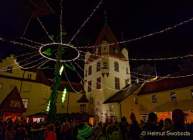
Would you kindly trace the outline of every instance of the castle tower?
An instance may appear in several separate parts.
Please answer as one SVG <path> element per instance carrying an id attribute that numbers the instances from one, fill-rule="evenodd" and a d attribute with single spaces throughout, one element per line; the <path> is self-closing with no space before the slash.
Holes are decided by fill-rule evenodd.
<path id="1" fill-rule="evenodd" d="M 117 118 L 120 118 L 120 108 L 118 104 L 103 104 L 103 102 L 108 98 L 115 94 L 114 93 L 122 88 L 127 85 L 131 83 L 130 68 L 129 62 L 128 59 L 128 52 L 125 48 L 123 49 L 116 43 L 117 41 L 116 37 L 115 37 L 110 28 L 106 23 L 98 36 L 95 43 L 96 47 L 96 50 L 94 54 L 87 52 L 85 56 L 84 77 L 84 88 L 86 92 L 88 99 L 90 99 L 90 113 L 99 117 L 100 121 L 104 121 L 108 118 L 113 116 Z"/>

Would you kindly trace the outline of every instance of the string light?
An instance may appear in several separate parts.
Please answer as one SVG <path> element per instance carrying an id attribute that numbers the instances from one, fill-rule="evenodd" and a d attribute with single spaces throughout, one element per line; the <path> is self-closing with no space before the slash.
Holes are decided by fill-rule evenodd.
<path id="1" fill-rule="evenodd" d="M 117 42 L 109 43 L 105 44 L 107 45 L 109 45 L 112 46 L 110 45 L 121 44 L 130 43 L 136 41 L 144 39 L 148 37 L 150 37 L 160 34 L 173 30 L 183 25 L 193 21 L 193 17 L 192 17 L 188 19 L 180 22 L 172 26 L 167 27 L 159 31 L 154 32 L 144 35 L 134 38 L 130 39 Z M 81 46 L 78 48 L 82 49 L 81 48 L 85 49 L 83 48 L 95 48 L 100 46 L 101 44 L 97 45 Z"/>
<path id="2" fill-rule="evenodd" d="M 64 66 L 62 65 L 59 71 L 59 75 L 61 76 L 64 69 Z"/>
<path id="3" fill-rule="evenodd" d="M 22 46 L 27 47 L 34 49 L 38 49 L 36 47 L 29 45 L 28 44 L 15 41 L 10 40 L 0 37 L 0 41 L 12 43 L 11 44 Z"/>
<path id="4" fill-rule="evenodd" d="M 22 35 L 23 37 L 25 35 L 29 26 L 32 19 L 32 16 L 30 16 L 29 20 L 28 20 L 26 25 L 24 29 L 24 31 Z"/>
<path id="5" fill-rule="evenodd" d="M 35 41 L 29 39 L 25 37 L 20 37 L 20 39 L 22 39 L 31 43 L 39 45 L 44 45 L 42 43 Z"/>
<path id="6" fill-rule="evenodd" d="M 46 111 L 49 112 L 50 108 L 50 99 L 47 105 Z"/>
<path id="7" fill-rule="evenodd" d="M 39 54 L 43 57 L 49 60 L 54 61 L 58 61 L 54 58 L 52 58 L 50 57 L 45 55 L 42 51 L 43 48 L 49 46 L 59 45 L 64 47 L 65 45 L 65 49 L 67 47 L 73 49 L 77 52 L 77 56 L 72 59 L 62 59 L 59 61 L 63 63 L 73 61 L 79 58 L 80 54 L 79 50 L 75 47 L 70 44 L 66 44 L 62 43 L 63 44 L 59 43 L 49 43 L 47 44 L 42 45 L 39 49 Z"/>
<path id="8" fill-rule="evenodd" d="M 75 33 L 70 40 L 68 44 L 72 44 L 71 43 L 76 37 L 80 32 L 82 29 L 91 18 L 99 7 L 100 7 L 103 1 L 104 0 L 100 0 L 96 7 L 95 6 L 95 10 L 94 8 L 93 10 L 89 16 L 87 18 L 81 25 Z"/>
<path id="9" fill-rule="evenodd" d="M 63 104 L 66 98 L 67 90 L 65 87 L 62 94 L 61 102 L 62 101 Z"/>
<path id="10" fill-rule="evenodd" d="M 51 36 L 50 36 L 48 31 L 47 30 L 44 25 L 38 17 L 37 20 L 40 24 L 42 28 L 45 32 L 48 38 L 53 42 L 55 42 Z"/>
<path id="11" fill-rule="evenodd" d="M 60 42 L 62 45 L 63 41 L 63 0 L 61 0 L 60 3 L 61 8 L 60 11 L 61 9 L 60 14 Z"/>

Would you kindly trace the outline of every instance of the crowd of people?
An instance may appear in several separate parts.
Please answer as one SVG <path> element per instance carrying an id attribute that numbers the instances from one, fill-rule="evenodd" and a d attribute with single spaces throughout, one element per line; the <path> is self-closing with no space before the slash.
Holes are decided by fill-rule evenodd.
<path id="1" fill-rule="evenodd" d="M 148 114 L 148 118 L 146 122 L 142 121 L 141 122 L 137 122 L 134 112 L 130 114 L 130 123 L 128 123 L 126 118 L 122 117 L 120 122 L 115 121 L 109 122 L 104 123 L 100 122 L 93 126 L 88 124 L 86 119 L 82 120 L 66 120 L 62 122 L 57 121 L 54 123 L 48 123 L 44 122 L 36 123 L 28 123 L 24 120 L 16 121 L 14 122 L 10 119 L 4 121 L 0 121 L 0 140 L 142 140 L 151 140 L 184 139 L 192 140 L 193 128 L 193 124 L 185 124 L 185 115 L 183 111 L 179 109 L 177 109 L 172 112 L 172 119 L 168 118 L 167 119 L 158 121 L 157 115 L 153 112 Z"/>

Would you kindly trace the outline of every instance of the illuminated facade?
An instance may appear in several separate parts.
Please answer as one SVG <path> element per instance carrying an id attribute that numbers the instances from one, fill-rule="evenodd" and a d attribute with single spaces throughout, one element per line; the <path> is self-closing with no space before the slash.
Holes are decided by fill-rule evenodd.
<path id="1" fill-rule="evenodd" d="M 30 115 L 36 113 L 42 112 L 46 112 L 46 111 L 48 104 L 48 98 L 50 97 L 51 91 L 51 87 L 53 84 L 52 80 L 47 78 L 42 71 L 32 70 L 26 70 L 20 69 L 16 63 L 15 62 L 15 58 L 16 57 L 12 56 L 10 57 L 6 57 L 8 58 L 2 60 L 0 64 L 1 71 L 0 72 L 0 103 L 4 100 L 9 93 L 15 88 L 13 87 L 17 87 L 25 107 L 26 107 L 26 111 L 23 115 Z M 76 102 L 80 99 L 81 95 L 82 94 L 78 93 L 72 92 L 72 90 L 66 81 L 62 81 L 61 86 L 58 92 L 57 108 L 57 112 L 60 113 L 73 113 L 80 112 L 80 103 Z M 72 87 L 80 91 L 81 87 L 80 85 L 75 83 L 70 83 L 75 87 Z M 67 91 L 64 90 L 66 87 Z M 65 93 L 66 91 L 66 95 L 64 95 Z"/>
<path id="2" fill-rule="evenodd" d="M 159 120 L 167 118 L 171 118 L 171 112 L 175 109 L 181 109 L 187 114 L 186 121 L 189 122 L 193 122 L 193 75 L 188 77 L 164 78 L 151 81 L 147 81 L 143 83 L 134 83 L 131 85 L 126 87 L 120 91 L 110 98 L 106 100 L 106 103 L 119 102 L 121 106 L 122 117 L 123 116 L 124 116 L 130 121 L 129 117 L 131 112 L 134 112 L 136 116 L 138 121 L 147 119 L 147 114 L 151 112 L 156 112 Z"/>
<path id="3" fill-rule="evenodd" d="M 120 108 L 118 104 L 103 104 L 105 100 L 111 96 L 117 91 L 118 91 L 126 85 L 131 83 L 130 71 L 130 67 L 128 61 L 128 51 L 125 49 L 121 49 L 119 45 L 116 43 L 117 41 L 111 30 L 108 25 L 104 25 L 104 26 L 97 39 L 95 45 L 96 45 L 96 49 L 94 53 L 87 52 L 85 56 L 84 75 L 84 89 L 88 98 L 90 101 L 90 114 L 92 114 L 98 117 L 99 117 L 100 121 L 104 121 L 108 118 L 113 116 L 119 119 L 120 117 Z M 109 46 L 110 43 L 115 43 L 110 45 Z"/>

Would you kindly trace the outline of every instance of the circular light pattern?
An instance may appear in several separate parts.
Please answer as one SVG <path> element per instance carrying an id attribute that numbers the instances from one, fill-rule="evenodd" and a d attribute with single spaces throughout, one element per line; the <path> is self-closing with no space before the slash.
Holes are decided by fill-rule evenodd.
<path id="1" fill-rule="evenodd" d="M 39 50 L 39 54 L 43 57 L 49 60 L 53 61 L 57 61 L 57 55 L 58 47 L 61 47 L 61 57 L 60 62 L 69 62 L 74 61 L 79 58 L 80 54 L 79 50 L 72 45 L 71 44 L 59 43 L 47 43 L 49 44 L 45 44 L 41 46 L 40 46 Z"/>

